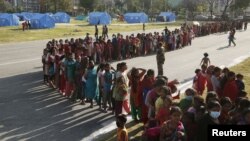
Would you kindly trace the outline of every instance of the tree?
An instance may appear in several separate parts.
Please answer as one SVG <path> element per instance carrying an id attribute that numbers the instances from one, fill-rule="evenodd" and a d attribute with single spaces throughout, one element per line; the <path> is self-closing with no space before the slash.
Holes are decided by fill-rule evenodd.
<path id="1" fill-rule="evenodd" d="M 58 6 L 58 10 L 63 11 L 67 11 L 67 12 L 71 11 L 73 7 L 72 2 L 71 0 L 58 0 L 59 2 Z"/>
<path id="2" fill-rule="evenodd" d="M 231 8 L 232 8 L 236 10 L 240 9 L 244 10 L 248 8 L 250 5 L 250 0 L 234 0 L 236 1 L 232 4 Z"/>
<path id="3" fill-rule="evenodd" d="M 85 10 L 86 11 L 93 11 L 95 9 L 96 3 L 99 1 L 95 0 L 80 0 L 80 6 L 82 6 Z"/>
<path id="4" fill-rule="evenodd" d="M 14 12 L 14 8 L 12 6 L 9 2 L 4 0 L 0 0 L 0 12 Z"/>
<path id="5" fill-rule="evenodd" d="M 211 18 L 212 18 L 214 9 L 214 5 L 216 1 L 217 0 L 206 0 L 209 6 L 209 10 Z"/>
<path id="6" fill-rule="evenodd" d="M 167 0 L 168 5 L 173 9 L 176 8 L 180 8 L 181 4 L 183 0 Z"/>
<path id="7" fill-rule="evenodd" d="M 195 14 L 198 10 L 198 8 L 202 6 L 204 4 L 204 0 L 184 0 L 184 6 L 188 12 L 187 14 L 189 14 L 187 16 L 192 18 L 190 19 L 194 19 Z"/>
<path id="8" fill-rule="evenodd" d="M 0 12 L 5 12 L 6 10 L 6 8 L 4 0 L 0 0 Z"/>
<path id="9" fill-rule="evenodd" d="M 230 6 L 232 5 L 233 1 L 234 0 L 226 0 L 225 3 L 224 9 L 222 15 L 222 19 L 224 19 L 224 20 L 228 18 L 228 16 L 226 14 L 227 11 Z"/>
<path id="10" fill-rule="evenodd" d="M 57 8 L 58 0 L 52 0 L 52 1 L 54 8 L 54 12 L 57 12 Z"/>
<path id="11" fill-rule="evenodd" d="M 140 10 L 140 6 L 139 2 L 140 4 L 139 0 L 126 0 L 125 3 L 127 7 L 127 9 L 126 10 L 130 12 L 136 12 Z"/>
<path id="12" fill-rule="evenodd" d="M 39 1 L 40 7 L 40 12 L 53 12 L 51 11 L 55 12 L 62 11 L 67 12 L 71 12 L 71 11 L 73 7 L 72 2 L 72 0 L 41 0 Z"/>

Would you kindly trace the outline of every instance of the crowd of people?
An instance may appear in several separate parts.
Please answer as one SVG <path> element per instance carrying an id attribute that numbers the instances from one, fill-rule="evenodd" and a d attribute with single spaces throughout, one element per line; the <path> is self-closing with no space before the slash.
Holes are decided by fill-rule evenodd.
<path id="1" fill-rule="evenodd" d="M 111 112 L 117 117 L 118 137 L 128 140 L 126 127 L 125 129 L 126 117 L 121 113 L 125 112 L 131 114 L 133 119 L 136 121 L 144 123 L 145 127 L 142 138 L 149 141 L 178 141 L 182 140 L 193 141 L 206 141 L 207 130 L 206 128 L 208 124 L 250 124 L 250 102 L 247 97 L 242 74 L 236 74 L 227 68 L 222 69 L 211 64 L 206 52 L 201 62 L 201 68 L 196 69 L 193 81 L 193 86 L 185 91 L 185 97 L 181 100 L 176 86 L 178 84 L 177 80 L 169 81 L 167 77 L 163 74 L 162 66 L 165 60 L 164 51 L 169 51 L 181 48 L 191 44 L 192 39 L 195 37 L 208 35 L 214 33 L 227 31 L 232 28 L 240 29 L 240 22 L 233 23 L 210 23 L 199 26 L 195 25 L 191 26 L 185 24 L 179 29 L 171 31 L 166 27 L 161 35 L 159 32 L 144 34 L 146 33 L 133 34 L 124 38 L 122 34 L 113 35 L 111 40 L 104 36 L 99 37 L 95 40 L 87 34 L 84 39 L 58 40 L 60 41 L 53 40 L 48 42 L 43 52 L 42 58 L 44 78 L 44 83 L 58 90 L 64 96 L 75 102 L 79 99 L 83 105 L 90 102 L 90 108 L 94 107 L 95 100 L 100 109 L 106 113 Z M 137 56 L 150 54 L 155 52 L 158 66 L 158 75 L 156 75 L 153 69 L 146 70 L 142 68 L 133 68 L 128 70 L 126 62 L 118 63 L 115 69 L 110 64 L 111 61 L 126 59 Z M 178 95 L 174 95 L 177 91 Z M 179 98 L 179 102 L 175 101 Z M 224 27 L 230 27 L 229 29 Z"/>

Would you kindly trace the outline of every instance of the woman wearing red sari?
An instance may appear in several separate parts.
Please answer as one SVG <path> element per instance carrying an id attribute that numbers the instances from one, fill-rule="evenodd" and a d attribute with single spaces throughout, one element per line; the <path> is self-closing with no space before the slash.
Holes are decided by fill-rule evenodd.
<path id="1" fill-rule="evenodd" d="M 202 72 L 198 73 L 197 84 L 197 89 L 196 89 L 198 94 L 201 95 L 202 95 L 205 89 L 205 86 L 207 82 L 206 69 L 208 68 L 204 65 L 201 66 L 201 71 Z"/>
<path id="2" fill-rule="evenodd" d="M 143 77 L 146 72 L 146 70 L 145 69 L 137 68 L 132 68 L 130 72 L 128 73 L 128 77 L 130 81 L 131 90 L 130 93 L 130 98 L 131 110 L 132 118 L 135 120 L 140 120 L 141 118 L 141 114 L 142 96 L 141 85 Z"/>

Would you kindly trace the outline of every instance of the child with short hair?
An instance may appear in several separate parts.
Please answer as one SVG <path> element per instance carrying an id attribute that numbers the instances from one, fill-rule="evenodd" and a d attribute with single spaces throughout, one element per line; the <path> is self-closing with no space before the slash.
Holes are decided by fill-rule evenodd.
<path id="1" fill-rule="evenodd" d="M 117 116 L 116 120 L 116 124 L 118 128 L 117 129 L 117 141 L 128 141 L 128 132 L 125 126 L 125 125 L 127 121 L 127 119 L 125 115 L 121 114 Z"/>
<path id="2" fill-rule="evenodd" d="M 204 65 L 208 67 L 210 64 L 210 59 L 207 57 L 209 56 L 208 53 L 204 53 L 204 57 L 202 59 L 200 64 L 201 66 Z"/>
<path id="3" fill-rule="evenodd" d="M 236 76 L 236 84 L 238 88 L 239 92 L 246 90 L 245 89 L 245 85 L 243 81 L 244 76 L 242 74 L 238 73 Z"/>

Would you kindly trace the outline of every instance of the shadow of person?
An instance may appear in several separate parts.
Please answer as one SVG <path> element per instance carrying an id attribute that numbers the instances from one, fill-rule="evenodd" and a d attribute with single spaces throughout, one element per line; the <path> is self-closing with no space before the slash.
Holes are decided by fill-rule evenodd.
<path id="1" fill-rule="evenodd" d="M 217 50 L 222 50 L 227 48 L 231 46 L 226 45 L 228 46 L 225 46 L 217 48 Z"/>

